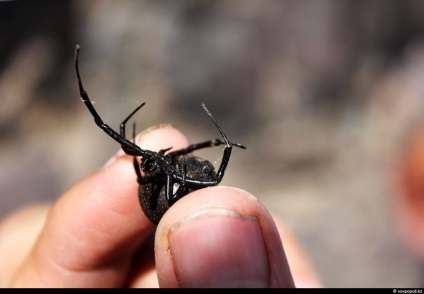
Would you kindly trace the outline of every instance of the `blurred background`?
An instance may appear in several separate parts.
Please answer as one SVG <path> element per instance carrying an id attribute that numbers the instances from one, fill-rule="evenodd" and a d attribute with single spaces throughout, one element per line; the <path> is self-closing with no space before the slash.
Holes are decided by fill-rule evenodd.
<path id="1" fill-rule="evenodd" d="M 303 245 L 326 287 L 424 287 L 424 242 L 418 226 L 421 214 L 407 209 L 424 207 L 424 156 L 414 142 L 421 142 L 418 135 L 424 124 L 424 0 L 395 1 L 381 0 L 301 0 L 133 1 L 69 1 L 0 1 L 0 217 L 24 205 L 39 201 L 52 201 L 73 184 L 100 167 L 119 149 L 119 145 L 98 128 L 80 99 L 73 65 L 75 44 L 81 44 L 80 69 L 85 87 L 103 119 L 117 130 L 121 121 L 141 102 L 148 102 L 136 117 L 138 131 L 160 123 L 172 123 L 184 132 L 193 144 L 220 136 L 201 108 L 201 102 L 206 104 L 231 140 L 246 145 L 248 150 L 234 150 L 223 184 L 242 188 L 257 196 L 264 205 L 284 219 Z M 200 154 L 218 165 L 223 150 L 216 148 Z"/>

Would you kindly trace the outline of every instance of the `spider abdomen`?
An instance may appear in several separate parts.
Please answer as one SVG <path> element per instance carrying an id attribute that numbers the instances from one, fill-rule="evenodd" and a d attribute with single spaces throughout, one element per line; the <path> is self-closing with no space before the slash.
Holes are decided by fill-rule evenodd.
<path id="1" fill-rule="evenodd" d="M 166 178 L 159 179 L 157 176 L 156 180 L 139 186 L 139 200 L 143 210 L 146 215 L 153 223 L 157 224 L 168 209 L 178 200 L 185 196 L 189 193 L 204 187 L 205 186 L 190 182 L 193 179 L 214 182 L 217 178 L 214 166 L 207 160 L 195 156 L 181 155 L 173 157 L 173 167 L 180 172 L 179 176 L 182 177 L 184 173 L 186 181 L 175 179 L 172 187 L 173 193 L 171 201 L 166 197 Z"/>

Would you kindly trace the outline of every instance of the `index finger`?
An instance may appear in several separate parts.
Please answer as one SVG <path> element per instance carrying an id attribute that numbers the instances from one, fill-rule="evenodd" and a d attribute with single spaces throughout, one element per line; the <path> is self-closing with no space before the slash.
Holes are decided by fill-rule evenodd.
<path id="1" fill-rule="evenodd" d="M 134 253 L 153 232 L 155 227 L 141 210 L 137 195 L 138 191 L 138 186 L 131 156 L 125 155 L 121 152 L 113 162 L 79 182 L 68 191 L 53 205 L 39 238 L 14 280 L 14 286 L 23 287 L 27 286 L 34 287 L 40 286 L 49 287 L 103 287 L 122 286 L 126 279 Z M 187 140 L 178 130 L 168 125 L 146 131 L 139 136 L 137 142 L 142 149 L 157 150 L 168 147 L 172 144 L 176 148 L 187 146 Z"/>

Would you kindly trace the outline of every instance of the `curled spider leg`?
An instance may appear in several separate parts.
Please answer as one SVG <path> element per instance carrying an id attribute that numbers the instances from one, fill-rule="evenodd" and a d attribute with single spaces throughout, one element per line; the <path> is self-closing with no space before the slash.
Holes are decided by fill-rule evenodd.
<path id="1" fill-rule="evenodd" d="M 227 137 L 219 125 L 213 117 L 209 110 L 206 107 L 204 103 L 201 105 L 208 116 L 212 121 L 220 133 L 225 144 L 224 152 L 223 155 L 219 169 L 218 168 L 215 184 L 219 184 L 222 180 L 223 177 L 230 158 L 232 149 L 232 145 L 229 141 Z"/>

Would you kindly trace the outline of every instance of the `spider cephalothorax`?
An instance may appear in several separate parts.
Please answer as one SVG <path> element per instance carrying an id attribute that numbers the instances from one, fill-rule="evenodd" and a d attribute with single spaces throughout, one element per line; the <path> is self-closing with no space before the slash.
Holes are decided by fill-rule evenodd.
<path id="1" fill-rule="evenodd" d="M 125 153 L 133 156 L 134 167 L 139 185 L 139 199 L 143 210 L 147 216 L 153 223 L 158 224 L 163 215 L 175 202 L 194 190 L 210 186 L 218 185 L 222 181 L 225 170 L 228 164 L 233 146 L 245 149 L 243 145 L 230 142 L 205 105 L 202 104 L 203 109 L 221 134 L 222 139 L 215 139 L 196 144 L 192 144 L 185 148 L 173 151 L 172 147 L 156 152 L 142 149 L 134 143 L 135 131 L 135 125 L 133 128 L 133 141 L 127 140 L 125 129 L 127 121 L 146 103 L 143 103 L 134 110 L 120 125 L 120 133 L 116 132 L 112 128 L 105 124 L 97 112 L 82 85 L 78 64 L 79 51 L 80 47 L 77 44 L 75 52 L 75 65 L 80 94 L 82 100 L 94 118 L 96 124 L 111 137 L 120 144 Z M 217 171 L 208 160 L 190 155 L 192 151 L 220 145 L 224 145 L 224 151 L 221 163 Z M 142 157 L 141 163 L 139 165 L 136 156 Z"/>

